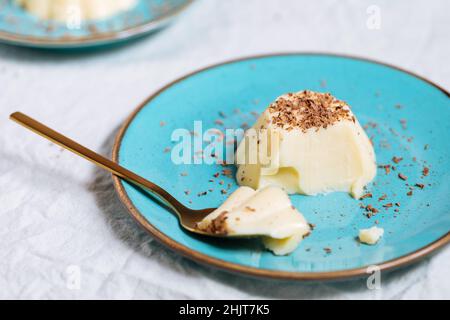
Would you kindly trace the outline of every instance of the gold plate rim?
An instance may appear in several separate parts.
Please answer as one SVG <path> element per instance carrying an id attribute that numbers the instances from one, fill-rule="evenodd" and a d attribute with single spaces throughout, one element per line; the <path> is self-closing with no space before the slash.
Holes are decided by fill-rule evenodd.
<path id="1" fill-rule="evenodd" d="M 161 27 L 179 14 L 193 4 L 194 0 L 187 0 L 184 4 L 151 21 L 141 23 L 137 25 L 125 28 L 122 30 L 115 32 L 108 32 L 79 37 L 63 37 L 54 39 L 41 37 L 20 35 L 0 30 L 0 40 L 10 44 L 27 46 L 63 48 L 74 46 L 74 47 L 79 46 L 100 45 L 114 41 L 118 41 L 127 39 L 156 30 Z"/>
<path id="2" fill-rule="evenodd" d="M 186 257 L 202 264 L 212 266 L 225 271 L 243 274 L 248 276 L 281 280 L 318 281 L 340 280 L 360 277 L 368 275 L 367 269 L 369 266 L 352 269 L 326 272 L 300 272 L 280 271 L 250 267 L 217 259 L 189 248 L 166 235 L 151 224 L 139 211 L 133 204 L 129 198 L 125 190 L 121 179 L 113 175 L 113 183 L 120 200 L 125 206 L 131 215 L 141 226 L 161 243 L 180 254 Z M 398 67 L 371 59 L 343 54 L 324 53 L 316 52 L 290 52 L 286 53 L 280 53 L 256 55 L 230 60 L 205 67 L 192 72 L 173 81 L 164 86 L 153 94 L 138 106 L 125 121 L 121 127 L 115 139 L 112 151 L 112 157 L 113 161 L 118 163 L 120 147 L 124 135 L 128 127 L 135 117 L 147 104 L 164 91 L 170 87 L 196 74 L 216 67 L 241 61 L 271 57 L 297 55 L 314 55 L 339 57 L 364 61 L 382 65 L 404 72 L 432 85 L 450 97 L 450 93 L 438 85 L 416 74 Z M 439 249 L 450 242 L 450 231 L 445 235 L 431 243 L 417 250 L 405 255 L 382 263 L 377 265 L 381 271 L 385 271 L 411 264 L 418 261 Z"/>

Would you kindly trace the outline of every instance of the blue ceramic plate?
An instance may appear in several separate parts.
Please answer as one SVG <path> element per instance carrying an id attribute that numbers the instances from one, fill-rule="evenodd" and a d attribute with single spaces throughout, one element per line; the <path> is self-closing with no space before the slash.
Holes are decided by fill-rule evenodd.
<path id="1" fill-rule="evenodd" d="M 0 0 L 0 41 L 18 45 L 47 48 L 71 48 L 90 47 L 115 43 L 154 31 L 166 25 L 175 16 L 188 6 L 194 0 L 139 0 L 138 4 L 131 10 L 106 19 L 86 22 L 75 28 L 64 24 L 50 21 L 43 21 L 27 13 L 21 8 L 15 4 L 13 0 Z"/>
<path id="2" fill-rule="evenodd" d="M 291 196 L 293 203 L 316 228 L 290 256 L 278 257 L 264 250 L 258 240 L 223 240 L 200 237 L 184 232 L 173 215 L 153 202 L 146 194 L 127 183 L 115 178 L 115 184 L 121 199 L 140 224 L 166 245 L 191 258 L 220 268 L 258 276 L 292 279 L 333 279 L 364 275 L 368 266 L 377 265 L 383 270 L 413 262 L 450 241 L 450 162 L 450 100 L 446 91 L 419 77 L 394 67 L 366 60 L 349 57 L 315 54 L 290 54 L 257 57 L 234 61 L 210 67 L 175 81 L 148 99 L 126 122 L 117 139 L 114 149 L 115 161 L 160 185 L 187 205 L 195 209 L 219 206 L 227 196 L 222 194 L 221 189 L 228 189 L 228 194 L 238 187 L 233 177 L 221 176 L 217 178 L 213 175 L 223 170 L 222 165 L 176 165 L 171 160 L 171 133 L 178 128 L 193 129 L 195 120 L 202 120 L 204 132 L 207 128 L 235 128 L 255 122 L 255 114 L 263 111 L 269 103 L 281 94 L 306 89 L 330 93 L 348 102 L 374 143 L 379 167 L 376 180 L 367 187 L 373 197 L 359 201 L 342 192 L 321 196 Z M 359 229 L 373 226 L 377 223 L 386 230 L 381 242 L 374 246 L 362 245 L 356 239 Z M 369 219 L 361 205 L 371 205 L 380 211 Z M 392 161 L 393 157 L 404 158 L 399 164 Z M 408 177 L 406 181 L 398 178 L 399 172 Z M 382 207 L 391 203 L 393 207 Z M 197 196 L 205 191 L 207 195 Z"/>

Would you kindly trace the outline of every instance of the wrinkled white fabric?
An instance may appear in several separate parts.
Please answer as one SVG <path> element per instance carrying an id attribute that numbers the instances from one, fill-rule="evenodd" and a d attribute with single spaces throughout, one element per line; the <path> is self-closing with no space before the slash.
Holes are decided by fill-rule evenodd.
<path id="1" fill-rule="evenodd" d="M 112 187 L 110 176 L 87 162 L 21 128 L 7 119 L 9 113 L 20 110 L 29 114 L 100 152 L 109 155 L 113 138 L 118 127 L 128 114 L 149 94 L 175 78 L 206 65 L 248 55 L 288 51 L 315 51 L 354 54 L 387 62 L 411 70 L 432 80 L 446 88 L 450 88 L 450 43 L 448 39 L 450 2 L 445 0 L 418 1 L 382 1 L 226 0 L 200 0 L 169 28 L 151 37 L 117 48 L 90 52 L 55 52 L 0 46 L 0 298 L 12 299 L 129 298 L 192 298 L 196 299 L 297 298 L 367 299 L 382 298 L 450 298 L 450 247 L 414 266 L 382 276 L 382 290 L 372 292 L 366 288 L 365 279 L 335 283 L 302 283 L 256 280 L 215 270 L 190 261 L 161 246 L 137 226 L 119 202 Z M 381 11 L 381 28 L 373 31 L 367 28 L 367 8 L 374 3 Z M 78 267 L 80 272 L 79 290 L 71 280 Z"/>

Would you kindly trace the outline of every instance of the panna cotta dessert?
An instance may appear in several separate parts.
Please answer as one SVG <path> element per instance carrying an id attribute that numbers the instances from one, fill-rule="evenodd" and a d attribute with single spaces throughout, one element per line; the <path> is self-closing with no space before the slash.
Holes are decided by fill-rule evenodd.
<path id="1" fill-rule="evenodd" d="M 105 19 L 121 12 L 132 8 L 137 4 L 137 0 L 14 0 L 21 6 L 30 13 L 42 19 L 54 20 L 62 22 L 66 22 L 72 19 L 86 20 Z"/>
<path id="2" fill-rule="evenodd" d="M 359 230 L 359 241 L 366 244 L 373 245 L 377 243 L 380 240 L 384 233 L 384 229 L 374 226 L 368 229 L 363 229 Z"/>
<path id="3" fill-rule="evenodd" d="M 310 233 L 311 229 L 309 225 L 303 216 L 292 204 L 286 192 L 278 187 L 270 186 L 257 190 L 245 186 L 239 188 L 234 192 L 230 196 L 221 206 L 206 217 L 196 225 L 198 229 L 214 234 L 235 237 L 261 237 L 266 248 L 277 255 L 286 255 L 295 250 L 304 237 Z"/>
<path id="4" fill-rule="evenodd" d="M 364 186 L 373 180 L 376 174 L 376 163 L 374 150 L 371 142 L 348 105 L 343 101 L 337 99 L 328 93 L 320 93 L 309 91 L 302 91 L 297 93 L 291 93 L 281 96 L 264 111 L 252 128 L 247 131 L 237 150 L 236 156 L 237 172 L 237 183 L 257 189 L 270 185 L 278 186 L 290 193 L 313 195 L 341 191 L 348 192 L 357 199 L 362 196 Z"/>

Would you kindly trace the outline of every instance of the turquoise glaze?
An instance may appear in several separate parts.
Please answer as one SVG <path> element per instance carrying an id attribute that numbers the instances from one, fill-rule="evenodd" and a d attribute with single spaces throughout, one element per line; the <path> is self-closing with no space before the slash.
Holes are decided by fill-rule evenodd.
<path id="1" fill-rule="evenodd" d="M 171 162 L 171 155 L 162 151 L 171 145 L 171 132 L 177 128 L 193 129 L 193 120 L 202 120 L 204 128 L 214 128 L 220 112 L 224 112 L 227 117 L 222 119 L 226 127 L 235 128 L 246 122 L 251 124 L 256 120 L 251 111 L 260 112 L 280 94 L 307 89 L 330 93 L 348 102 L 362 125 L 377 123 L 368 127 L 367 134 L 373 138 L 378 164 L 394 164 L 397 170 L 386 175 L 384 168 L 379 168 L 375 182 L 367 186 L 374 198 L 358 201 L 343 192 L 320 196 L 290 196 L 294 204 L 316 228 L 290 256 L 278 257 L 264 250 L 258 240 L 220 240 L 196 236 L 181 230 L 175 217 L 128 183 L 124 183 L 125 190 L 132 203 L 152 225 L 171 239 L 188 248 L 213 258 L 248 267 L 296 273 L 325 272 L 353 269 L 384 262 L 412 253 L 446 235 L 450 229 L 449 167 L 450 113 L 449 97 L 435 86 L 409 74 L 387 66 L 368 61 L 336 56 L 308 54 L 304 55 L 284 55 L 253 58 L 217 66 L 192 75 L 168 87 L 147 103 L 136 115 L 125 132 L 119 150 L 119 163 L 160 185 L 188 206 L 199 208 L 219 206 L 227 196 L 220 193 L 221 187 L 212 174 L 222 170 L 221 165 L 176 165 Z M 359 229 L 373 226 L 376 219 L 385 230 L 385 235 L 376 246 L 361 245 L 356 239 Z M 371 204 L 381 211 L 370 219 L 364 215 L 359 203 Z M 415 187 L 412 196 L 407 196 L 408 184 L 424 183 L 425 189 Z M 399 213 L 394 212 L 395 207 L 384 209 L 381 204 L 400 202 Z M 238 187 L 233 178 L 220 177 L 227 183 L 232 183 L 230 192 Z M 393 156 L 405 158 L 398 165 L 391 161 Z M 198 197 L 197 192 L 215 189 L 206 196 Z M 421 177 L 424 166 L 431 168 L 428 176 Z M 397 178 L 398 172 L 408 176 L 407 182 Z M 377 201 L 384 194 L 388 195 L 386 201 Z M 326 253 L 324 248 L 332 248 L 332 253 Z M 184 193 L 189 188 L 190 196 Z M 159 126 L 162 120 L 166 126 Z M 401 119 L 407 122 L 402 126 Z"/>
<path id="2" fill-rule="evenodd" d="M 41 20 L 31 15 L 15 4 L 13 0 L 0 0 L 0 41 L 13 44 L 26 46 L 48 48 L 83 48 L 111 44 L 152 32 L 164 26 L 179 12 L 192 2 L 192 0 L 139 0 L 137 5 L 129 11 L 119 14 L 107 19 L 83 22 L 78 29 L 69 28 L 62 23 Z"/>

